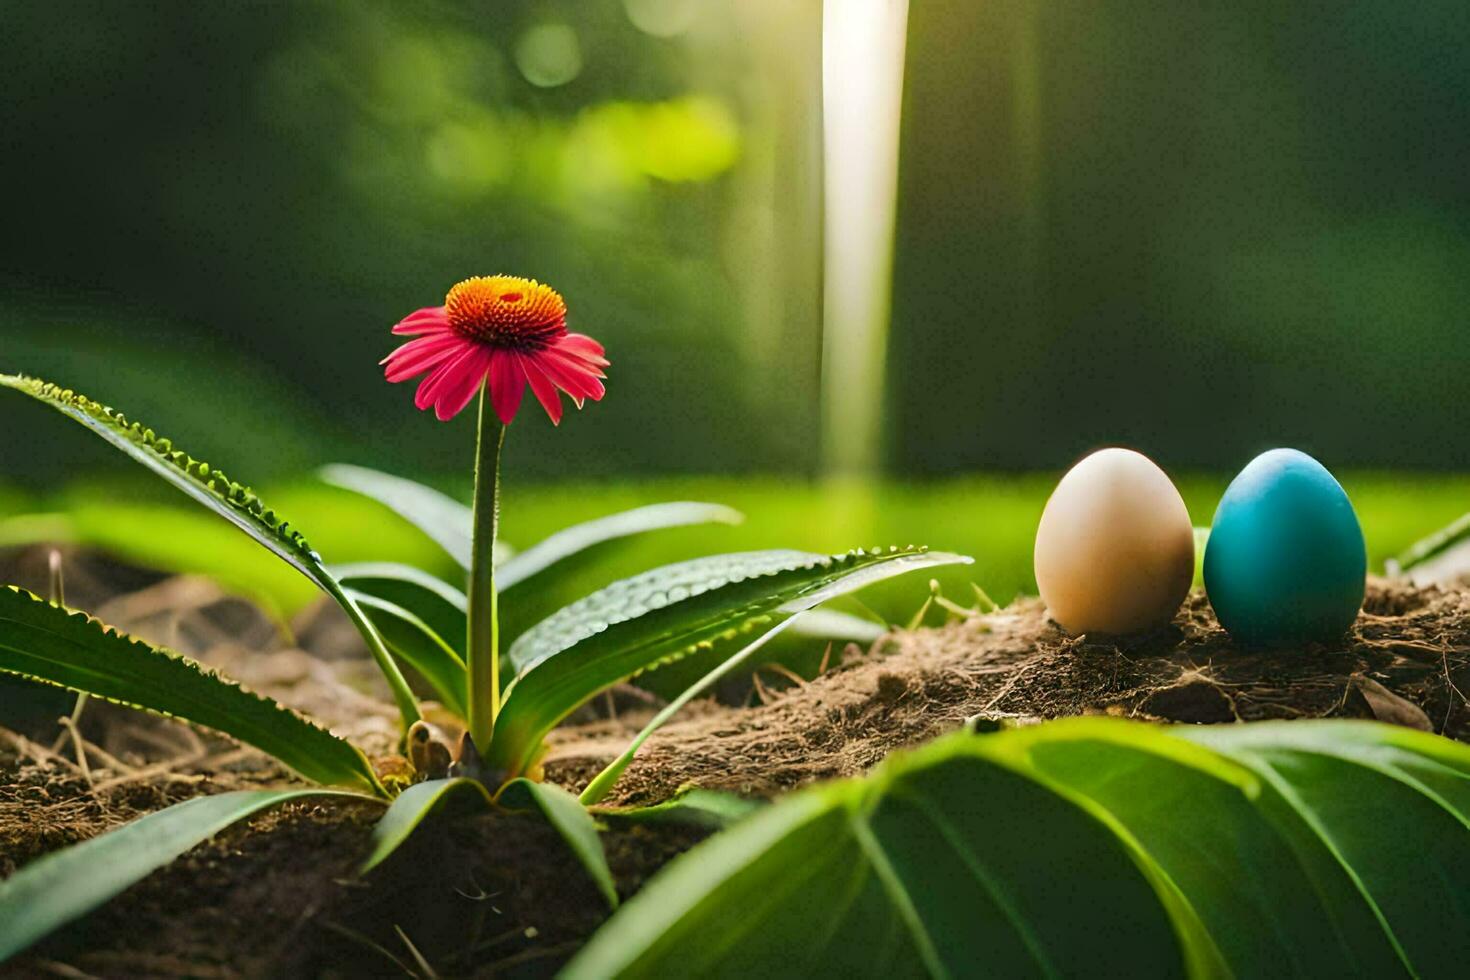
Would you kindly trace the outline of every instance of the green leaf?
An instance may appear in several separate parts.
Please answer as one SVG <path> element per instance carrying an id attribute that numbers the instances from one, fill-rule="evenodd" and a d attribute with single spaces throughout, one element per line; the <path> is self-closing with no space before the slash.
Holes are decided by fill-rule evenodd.
<path id="1" fill-rule="evenodd" d="M 823 560 L 827 556 L 795 550 L 772 550 L 709 556 L 663 566 L 608 585 L 567 606 L 527 631 L 514 642 L 507 655 L 518 674 L 523 674 L 541 662 L 609 628 L 718 589 L 755 582 L 758 589 L 764 577 L 801 569 Z"/>
<path id="2" fill-rule="evenodd" d="M 357 601 L 393 653 L 420 673 L 433 689 L 445 707 L 462 718 L 466 710 L 466 670 L 464 662 L 456 651 L 418 616 L 399 605 L 348 588 L 347 594 Z"/>
<path id="3" fill-rule="evenodd" d="M 497 558 L 496 584 L 502 594 L 519 594 L 522 605 L 546 572 L 611 541 L 655 530 L 705 523 L 737 523 L 744 518 L 738 511 L 718 505 L 692 502 L 670 502 L 641 507 L 581 523 L 555 533 L 518 555 Z M 415 612 L 463 656 L 466 632 L 465 617 L 466 599 L 462 592 L 418 570 L 390 563 L 366 563 L 332 569 L 342 581 Z M 468 558 L 469 510 L 430 488 L 375 471 L 341 464 L 324 468 L 323 475 L 330 482 L 380 499 L 402 514 L 411 515 L 461 563 Z"/>
<path id="4" fill-rule="evenodd" d="M 458 778 L 429 780 L 415 784 L 401 793 L 374 827 L 371 840 L 371 851 L 360 867 L 360 873 L 366 873 L 384 861 L 405 842 L 425 819 L 453 800 L 464 799 L 489 807 L 493 800 L 487 789 L 476 779 Z"/>
<path id="5" fill-rule="evenodd" d="M 599 803 L 608 794 L 649 737 L 678 713 L 689 702 L 749 660 L 752 655 L 781 633 L 796 623 L 800 616 L 793 616 L 779 623 L 724 660 L 666 704 L 629 742 L 623 752 L 594 777 L 584 789 L 579 798 L 582 803 L 589 806 Z"/>
<path id="6" fill-rule="evenodd" d="M 845 612 L 829 609 L 812 609 L 799 615 L 791 627 L 791 633 L 821 639 L 830 639 L 861 643 L 873 643 L 890 631 L 886 625 Z"/>
<path id="7" fill-rule="evenodd" d="M 321 582 L 326 573 L 319 558 L 300 533 L 290 527 L 250 489 L 229 479 L 223 472 L 174 448 L 171 442 L 137 422 L 129 422 L 124 415 L 68 389 L 35 378 L 0 374 L 0 385 L 21 392 L 53 408 L 87 428 L 195 500 L 220 515 L 308 577 Z"/>
<path id="8" fill-rule="evenodd" d="M 749 685 L 753 675 L 768 667 L 774 667 L 809 680 L 830 667 L 838 667 L 846 657 L 846 647 L 851 642 L 867 649 L 890 629 L 876 621 L 832 609 L 829 604 L 796 616 L 785 630 L 762 645 L 758 654 L 741 661 L 738 670 L 728 671 L 720 681 L 726 694 L 743 684 Z M 655 670 L 638 675 L 632 683 L 667 703 L 730 658 L 731 643 L 717 642 L 708 649 L 697 651 L 674 662 L 662 664 Z M 862 605 L 853 599 L 852 605 Z"/>
<path id="9" fill-rule="evenodd" d="M 503 563 L 496 571 L 497 583 L 503 594 L 526 583 L 550 567 L 599 544 L 655 530 L 710 523 L 739 524 L 744 518 L 740 512 L 720 505 L 695 502 L 667 502 L 632 509 L 571 526 L 555 533 Z"/>
<path id="10" fill-rule="evenodd" d="M 676 859 L 624 906 L 569 966 L 564 977 L 685 975 L 710 977 L 831 975 L 956 976 L 981 972 L 997 976 L 1093 975 L 1101 964 L 1124 963 L 1133 976 L 1183 976 L 1186 961 L 1170 918 L 1124 842 L 1088 811 L 984 756 L 980 738 L 947 739 L 936 751 L 895 758 L 869 780 L 843 782 L 792 795 Z"/>
<path id="11" fill-rule="evenodd" d="M 556 532 L 518 555 L 499 541 L 496 546 L 497 584 L 502 594 L 522 586 L 551 567 L 605 543 L 656 530 L 710 523 L 739 524 L 744 515 L 728 507 L 708 503 L 675 501 L 644 506 L 582 522 Z M 325 482 L 377 500 L 423 531 L 463 567 L 469 568 L 472 513 L 470 508 L 432 487 L 384 472 L 348 464 L 330 464 L 319 471 Z"/>
<path id="12" fill-rule="evenodd" d="M 769 551 L 707 557 L 660 568 L 611 585 L 563 609 L 521 637 L 511 648 L 510 659 L 520 667 L 498 716 L 487 762 L 511 776 L 522 774 L 533 761 L 543 738 L 560 720 L 597 692 L 651 667 L 807 609 L 880 580 L 917 569 L 970 561 L 964 557 L 907 548 L 826 556 L 794 551 Z M 730 666 L 729 661 L 699 683 L 705 685 Z"/>
<path id="13" fill-rule="evenodd" d="M 0 385 L 20 391 L 73 419 L 242 531 L 310 579 L 336 600 L 361 632 L 389 684 L 406 726 L 419 718 L 415 700 L 380 639 L 352 600 L 343 595 L 341 587 L 300 533 L 290 527 L 250 489 L 229 479 L 223 472 L 189 456 L 153 430 L 71 390 L 33 378 L 0 374 Z"/>
<path id="14" fill-rule="evenodd" d="M 376 500 L 419 529 L 437 544 L 461 567 L 468 569 L 470 564 L 472 515 L 469 507 L 433 488 L 411 480 L 368 468 L 347 464 L 329 464 L 319 471 L 325 482 Z M 504 544 L 497 542 L 495 558 L 497 563 L 505 561 L 513 552 Z"/>
<path id="15" fill-rule="evenodd" d="M 403 792 L 376 825 L 372 837 L 372 850 L 361 866 L 361 872 L 366 873 L 384 861 L 405 842 L 427 817 L 457 799 L 483 808 L 498 804 L 513 809 L 537 809 L 562 837 L 612 907 L 617 905 L 616 891 L 594 820 L 572 795 L 556 786 L 518 779 L 506 784 L 495 797 L 476 779 L 460 777 L 420 782 Z"/>
<path id="16" fill-rule="evenodd" d="M 503 786 L 497 795 L 497 802 L 514 809 L 537 809 L 557 831 L 589 874 L 611 908 L 616 908 L 619 902 L 616 889 L 594 818 L 572 794 L 558 786 L 519 778 Z"/>
<path id="17" fill-rule="evenodd" d="M 691 786 L 683 789 L 667 801 L 648 806 L 636 807 L 591 807 L 591 812 L 603 819 L 618 823 L 680 824 L 721 829 L 739 821 L 765 806 L 765 801 Z"/>
<path id="18" fill-rule="evenodd" d="M 1007 739 L 1007 744 L 1043 777 L 1100 805 L 1125 827 L 1194 912 L 1218 955 L 1236 976 L 1393 976 L 1402 972 L 1392 948 L 1343 873 L 1318 846 L 1301 846 L 1269 820 L 1271 792 L 1251 770 L 1219 755 L 1140 725 L 1044 725 Z"/>
<path id="19" fill-rule="evenodd" d="M 1470 960 L 1470 748 L 1426 733 L 1360 722 L 1330 721 L 1309 725 L 1278 723 L 1188 733 L 1189 738 L 1242 763 L 1260 776 L 1280 800 L 1276 820 L 1290 832 L 1313 837 L 1311 845 L 1334 856 L 1344 874 L 1355 880 L 1364 905 L 1374 915 L 1410 970 L 1422 976 L 1458 976 Z"/>
<path id="20" fill-rule="evenodd" d="M 1404 572 L 1441 555 L 1470 538 L 1470 512 L 1458 518 L 1450 524 L 1415 542 L 1389 562 L 1389 574 L 1395 574 Z"/>
<path id="21" fill-rule="evenodd" d="M 183 657 L 157 648 L 110 629 L 84 614 L 64 609 L 14 587 L 0 588 L 0 671 L 175 717 L 220 731 L 266 752 L 309 779 L 325 784 L 351 786 L 376 793 L 382 791 L 371 767 L 359 749 L 269 699 L 247 691 Z"/>
<path id="22" fill-rule="evenodd" d="M 1139 976 L 1459 976 L 1470 952 L 1470 874 L 1465 815 L 1470 746 L 1374 723 L 1308 722 L 1169 729 L 1110 719 L 1073 719 L 981 736 L 958 734 L 887 761 L 870 776 L 792 794 L 675 860 L 621 909 L 568 966 L 564 978 L 668 975 L 793 977 L 822 974 L 1058 976 L 1095 974 L 1112 962 Z"/>
<path id="23" fill-rule="evenodd" d="M 462 658 L 467 636 L 466 618 L 467 598 L 463 592 L 427 573 L 407 565 L 387 562 L 369 562 L 347 565 L 331 566 L 331 570 L 346 587 L 391 603 L 411 612 L 426 624 Z"/>
<path id="24" fill-rule="evenodd" d="M 121 827 L 31 862 L 0 884 L 0 963 L 8 959 L 63 925 L 91 911 L 177 857 L 231 825 L 270 807 L 301 798 L 343 795 L 319 790 L 289 790 L 285 791 L 239 791 L 195 798 L 143 817 Z"/>

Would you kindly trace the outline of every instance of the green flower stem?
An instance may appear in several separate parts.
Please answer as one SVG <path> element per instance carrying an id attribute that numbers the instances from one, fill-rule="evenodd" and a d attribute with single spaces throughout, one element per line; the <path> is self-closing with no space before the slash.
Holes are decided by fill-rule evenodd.
<path id="1" fill-rule="evenodd" d="M 467 665 L 468 673 L 468 729 L 477 749 L 482 753 L 487 752 L 500 702 L 498 601 L 495 581 L 493 556 L 499 522 L 499 463 L 506 430 L 493 411 L 487 385 L 480 396 L 473 507 L 473 528 L 468 603 Z"/>
<path id="2" fill-rule="evenodd" d="M 396 705 L 400 712 L 405 730 L 421 718 L 416 698 L 399 668 L 397 663 L 385 646 L 381 636 L 354 599 L 345 592 L 323 568 L 323 574 L 317 581 L 345 611 L 366 642 L 375 661 L 387 680 Z"/>

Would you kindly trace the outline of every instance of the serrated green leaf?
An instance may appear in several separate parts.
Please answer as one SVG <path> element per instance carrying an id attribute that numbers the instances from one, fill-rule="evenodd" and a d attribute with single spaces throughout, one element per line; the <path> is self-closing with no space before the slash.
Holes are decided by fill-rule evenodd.
<path id="1" fill-rule="evenodd" d="M 919 568 L 969 561 L 963 557 L 910 548 L 826 556 L 794 551 L 768 551 L 709 557 L 672 565 L 618 582 L 567 607 L 524 635 L 509 652 L 513 663 L 524 665 L 508 691 L 496 723 L 487 762 L 512 777 L 524 773 L 533 760 L 545 735 L 570 712 L 601 690 L 698 647 L 792 615 L 879 580 Z"/>
<path id="2" fill-rule="evenodd" d="M 646 614 L 720 588 L 810 566 L 825 559 L 825 555 L 793 550 L 773 550 L 710 556 L 663 566 L 611 584 L 572 603 L 533 627 L 515 641 L 507 655 L 517 673 L 522 675 L 540 662 L 615 625 L 634 620 Z"/>
<path id="3" fill-rule="evenodd" d="M 462 718 L 466 710 L 466 670 L 464 662 L 453 648 L 418 616 L 400 606 L 374 596 L 348 589 L 347 594 L 357 601 L 393 653 L 420 673 L 433 689 L 444 706 Z"/>
<path id="4" fill-rule="evenodd" d="M 761 648 L 784 630 L 795 627 L 812 607 L 880 580 L 920 568 L 969 561 L 959 556 L 918 551 L 905 554 L 889 553 L 895 560 L 877 564 L 857 565 L 844 574 L 812 588 L 783 604 L 778 611 L 790 615 L 711 670 L 669 702 L 637 734 L 618 757 L 593 778 L 581 794 L 580 801 L 590 806 L 603 799 L 649 737 L 694 698 L 701 695 L 724 677 L 745 663 Z"/>
<path id="5" fill-rule="evenodd" d="M 228 682 L 189 659 L 159 649 L 111 629 L 84 614 L 64 609 L 14 587 L 0 588 L 0 672 L 20 676 L 178 718 L 217 730 L 268 753 L 304 776 L 322 784 L 352 786 L 368 791 L 383 792 L 362 751 L 273 701 Z"/>
<path id="6" fill-rule="evenodd" d="M 425 572 L 407 565 L 387 562 L 367 562 L 347 565 L 330 566 L 330 570 L 346 587 L 391 603 L 411 612 L 426 624 L 463 659 L 467 636 L 466 627 L 467 598 L 462 591 Z"/>
<path id="7" fill-rule="evenodd" d="M 695 502 L 667 502 L 635 508 L 571 526 L 555 533 L 507 560 L 496 569 L 497 584 L 503 593 L 509 593 L 551 567 L 600 544 L 656 530 L 711 523 L 739 524 L 744 518 L 740 512 L 721 505 Z"/>
<path id="8" fill-rule="evenodd" d="M 15 955 L 58 928 L 92 910 L 182 854 L 235 823 L 270 807 L 305 797 L 355 796 L 319 790 L 289 790 L 285 791 L 241 791 L 198 797 L 147 815 L 121 827 L 31 862 L 0 883 L 0 963 Z"/>
<path id="9" fill-rule="evenodd" d="M 0 385 L 23 393 L 57 410 L 87 428 L 195 500 L 226 519 L 308 577 L 317 580 L 326 573 L 318 557 L 301 534 L 289 526 L 249 488 L 228 478 L 223 472 L 176 449 L 170 441 L 137 422 L 129 422 L 124 415 L 71 390 L 36 378 L 0 374 Z"/>
<path id="10" fill-rule="evenodd" d="M 228 478 L 222 471 L 192 457 L 139 422 L 129 422 L 123 414 L 71 390 L 36 378 L 0 374 L 0 384 L 28 395 L 77 422 L 196 501 L 216 513 L 306 576 L 339 603 L 360 631 L 390 687 L 406 726 L 419 718 L 416 702 L 374 629 L 303 537 L 247 487 Z"/>
<path id="11" fill-rule="evenodd" d="M 425 781 L 412 786 L 400 795 L 374 828 L 371 852 L 360 867 L 361 874 L 368 872 L 392 855 L 428 817 L 453 801 L 460 800 L 472 806 L 490 807 L 498 804 L 511 809 L 535 809 L 551 824 L 586 870 L 611 906 L 617 906 L 616 891 L 593 817 L 567 792 L 555 786 L 518 779 L 504 785 L 494 797 L 478 780 L 460 777 Z"/>
<path id="12" fill-rule="evenodd" d="M 1051 976 L 1094 975 L 1114 963 L 1139 976 L 1459 976 L 1467 959 L 1470 843 L 1462 807 L 1470 766 L 1470 746 L 1374 723 L 1303 722 L 1174 729 L 1094 717 L 980 735 L 956 734 L 912 753 L 893 756 L 870 776 L 795 793 L 676 859 L 619 911 L 561 974 L 568 979 L 667 975 L 795 977 L 827 974 Z"/>

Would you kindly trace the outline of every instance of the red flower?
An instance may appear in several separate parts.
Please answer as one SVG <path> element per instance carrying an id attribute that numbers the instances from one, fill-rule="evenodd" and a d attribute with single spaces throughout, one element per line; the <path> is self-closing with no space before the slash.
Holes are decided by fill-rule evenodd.
<path id="1" fill-rule="evenodd" d="M 450 290 L 443 306 L 419 309 L 399 322 L 391 332 L 416 337 L 384 358 L 386 380 L 396 383 L 426 374 L 418 388 L 414 403 L 421 411 L 433 404 L 437 418 L 446 422 L 465 408 L 485 383 L 493 408 L 502 423 L 509 424 L 519 408 L 527 383 L 554 423 L 559 424 L 563 412 L 558 390 L 565 391 L 580 409 L 585 399 L 600 400 L 604 393 L 604 348 L 590 337 L 566 331 L 566 304 L 556 291 L 536 281 L 509 275 L 465 279 Z"/>

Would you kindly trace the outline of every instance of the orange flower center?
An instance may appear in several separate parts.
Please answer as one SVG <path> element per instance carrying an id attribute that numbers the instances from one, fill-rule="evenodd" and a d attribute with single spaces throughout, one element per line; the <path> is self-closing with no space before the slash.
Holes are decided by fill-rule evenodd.
<path id="1" fill-rule="evenodd" d="M 553 338 L 565 331 L 566 305 L 561 295 L 551 288 L 534 280 L 511 276 L 499 275 L 466 279 L 451 288 L 445 300 L 445 311 L 451 327 L 463 337 L 491 345 L 520 350 L 541 350 Z"/>

